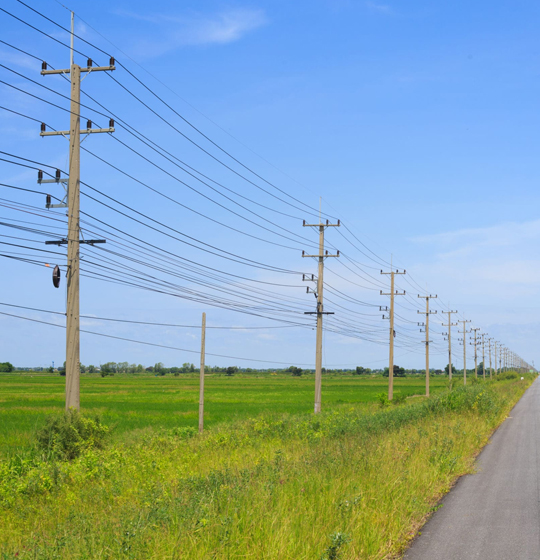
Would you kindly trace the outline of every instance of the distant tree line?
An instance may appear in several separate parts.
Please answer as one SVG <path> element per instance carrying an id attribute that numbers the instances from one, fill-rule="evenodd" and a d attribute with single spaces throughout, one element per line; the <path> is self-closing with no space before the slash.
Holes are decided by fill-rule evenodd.
<path id="1" fill-rule="evenodd" d="M 188 362 L 184 363 L 180 366 L 166 367 L 161 361 L 151 366 L 145 366 L 141 364 L 127 362 L 107 362 L 98 366 L 80 364 L 81 373 L 99 373 L 104 377 L 119 374 L 149 374 L 157 376 L 191 374 L 199 373 L 199 366 Z M 292 365 L 286 368 L 255 368 L 232 366 L 213 366 L 205 365 L 205 373 L 222 374 L 229 377 L 238 374 L 283 374 L 298 377 L 305 375 L 311 375 L 315 373 L 315 369 L 306 369 Z M 322 368 L 322 374 L 367 376 L 370 375 L 382 375 L 388 377 L 389 367 L 374 369 L 358 366 L 354 368 L 343 369 L 337 368 Z M 408 369 L 394 364 L 394 377 L 403 377 L 407 375 L 424 374 L 425 369 Z M 430 369 L 430 375 L 449 375 L 449 365 L 447 364 L 444 369 Z M 16 369 L 10 362 L 2 362 L 0 366 L 0 372 L 10 372 Z M 456 369 L 452 363 L 452 371 L 454 375 L 463 375 L 463 370 Z M 60 375 L 65 375 L 66 362 L 57 369 Z M 28 369 L 53 372 L 53 367 L 45 368 L 27 368 Z M 483 375 L 483 362 L 479 362 L 478 367 L 478 376 Z M 467 369 L 467 375 L 474 375 L 474 368 Z M 489 374 L 489 365 L 486 369 L 486 373 Z"/>

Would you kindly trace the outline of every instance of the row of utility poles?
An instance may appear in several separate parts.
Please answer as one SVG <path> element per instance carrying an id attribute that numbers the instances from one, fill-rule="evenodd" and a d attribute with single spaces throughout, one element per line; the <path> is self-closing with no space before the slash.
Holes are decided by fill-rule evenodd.
<path id="1" fill-rule="evenodd" d="M 81 73 L 89 74 L 93 72 L 115 70 L 115 62 L 112 57 L 108 66 L 96 67 L 89 58 L 85 68 L 73 63 L 73 15 L 72 11 L 70 68 L 60 70 L 49 69 L 44 61 L 41 72 L 43 76 L 55 74 L 69 76 L 71 84 L 70 129 L 62 131 L 51 131 L 42 123 L 40 136 L 63 136 L 69 139 L 69 176 L 63 179 L 58 171 L 54 179 L 43 179 L 43 172 L 38 173 L 38 183 L 57 183 L 67 189 L 61 204 L 51 204 L 51 197 L 47 195 L 46 208 L 67 208 L 68 229 L 66 238 L 59 241 L 46 241 L 47 244 L 67 245 L 66 372 L 66 410 L 80 408 L 80 295 L 79 291 L 80 261 L 80 243 L 94 244 L 105 243 L 104 239 L 83 240 L 80 234 L 80 154 L 81 134 L 114 133 L 114 121 L 110 119 L 108 128 L 93 128 L 91 122 L 87 121 L 86 128 L 81 129 L 80 101 Z M 317 258 L 318 262 L 318 273 L 316 281 L 314 275 L 302 279 L 316 282 L 316 288 L 307 287 L 307 293 L 313 293 L 316 299 L 316 310 L 305 314 L 316 315 L 316 355 L 314 413 L 321 412 L 322 371 L 323 316 L 334 314 L 324 310 L 323 296 L 325 259 L 339 256 L 339 252 L 330 255 L 325 248 L 324 234 L 327 227 L 340 227 L 340 220 L 335 225 L 319 218 L 319 223 L 309 224 L 304 221 L 302 226 L 317 228 L 319 233 L 319 250 L 317 254 L 302 253 L 303 257 Z M 394 297 L 406 294 L 395 289 L 395 276 L 406 274 L 405 270 L 394 270 L 391 265 L 390 271 L 380 273 L 390 276 L 390 292 L 380 294 L 390 296 L 390 307 L 379 308 L 390 314 L 382 317 L 389 319 L 389 376 L 388 397 L 391 401 L 393 397 L 394 356 L 394 340 L 396 335 L 394 323 Z M 520 357 L 494 342 L 495 364 L 496 371 L 512 368 L 531 368 Z M 203 312 L 202 322 L 199 411 L 199 431 L 204 429 L 204 381 L 206 314 Z M 426 395 L 429 396 L 429 344 L 429 316 L 437 312 L 429 310 L 429 300 L 438 296 L 429 295 L 417 295 L 426 300 L 425 321 L 418 324 L 425 329 L 426 369 Z M 458 323 L 451 323 L 451 315 L 457 311 L 448 311 L 448 333 L 449 377 L 452 378 L 451 327 Z M 464 368 L 464 383 L 466 383 L 466 350 L 467 320 L 460 320 L 463 324 Z M 477 329 L 471 329 L 474 334 L 475 362 L 475 376 L 477 372 Z M 492 377 L 491 338 L 486 338 L 489 344 L 490 378 Z M 482 356 L 485 365 L 485 333 L 482 333 Z M 53 281 L 55 288 L 59 286 L 58 270 L 54 272 Z M 499 349 L 499 362 L 497 362 L 497 349 Z M 485 366 L 482 373 L 485 379 Z"/>

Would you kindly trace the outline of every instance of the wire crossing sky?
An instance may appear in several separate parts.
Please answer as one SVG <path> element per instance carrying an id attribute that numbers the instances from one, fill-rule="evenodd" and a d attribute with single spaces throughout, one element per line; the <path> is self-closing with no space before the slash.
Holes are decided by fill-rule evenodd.
<path id="1" fill-rule="evenodd" d="M 314 302 L 301 277 L 317 273 L 316 261 L 300 257 L 317 249 L 317 230 L 301 227 L 319 217 L 343 224 L 326 235 L 326 249 L 341 256 L 326 262 L 325 275 L 325 321 L 323 367 L 385 367 L 388 357 L 388 324 L 379 308 L 387 305 L 388 278 L 379 273 L 392 265 L 408 272 L 396 279 L 396 288 L 407 293 L 395 301 L 395 364 L 422 369 L 425 341 L 418 325 L 422 303 L 417 294 L 437 293 L 430 322 L 432 368 L 442 368 L 448 362 L 442 311 L 452 309 L 531 363 L 538 331 L 539 237 L 537 70 L 536 37 L 540 8 L 535 2 L 455 3 L 444 7 L 416 0 L 407 4 L 346 1 L 225 3 L 219 2 L 100 2 L 67 4 L 75 13 L 75 63 L 106 65 L 115 56 L 116 71 L 82 80 L 80 123 L 104 129 L 114 118 L 115 134 L 90 135 L 81 145 L 81 238 L 108 240 L 105 245 L 81 245 L 81 324 L 82 332 L 82 363 L 117 361 L 173 365 L 193 360 L 199 345 L 201 312 L 208 313 L 207 351 L 217 365 L 269 366 L 282 364 L 313 365 L 315 356 Z M 48 131 L 67 130 L 70 116 L 69 78 L 40 76 L 42 61 L 50 68 L 69 67 L 70 13 L 60 2 L 5 1 L 0 11 L 3 32 L 0 44 L 0 250 L 2 299 L 0 360 L 30 367 L 64 362 L 64 332 L 50 325 L 65 326 L 65 249 L 44 243 L 66 237 L 66 210 L 45 208 L 46 194 L 58 203 L 65 194 L 60 184 L 37 183 L 39 169 L 46 179 L 67 175 L 69 143 L 61 136 L 39 138 L 42 122 Z M 456 335 L 452 350 L 454 367 L 462 368 L 463 352 Z M 50 274 L 57 263 L 62 270 L 61 289 L 53 288 Z"/>

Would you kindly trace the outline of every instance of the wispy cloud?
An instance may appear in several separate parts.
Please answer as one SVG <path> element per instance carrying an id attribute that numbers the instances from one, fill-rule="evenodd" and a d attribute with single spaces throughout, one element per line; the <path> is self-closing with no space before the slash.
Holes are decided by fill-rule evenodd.
<path id="1" fill-rule="evenodd" d="M 383 14 L 390 15 L 394 15 L 395 13 L 394 9 L 390 6 L 386 4 L 381 4 L 370 0 L 366 0 L 365 5 L 371 10 Z"/>
<path id="2" fill-rule="evenodd" d="M 192 13 L 188 15 L 157 14 L 141 14 L 128 11 L 116 11 L 117 15 L 146 22 L 157 27 L 161 38 L 143 39 L 135 45 L 132 50 L 147 57 L 152 56 L 157 56 L 184 46 L 191 46 L 221 44 L 228 44 L 239 40 L 250 32 L 268 23 L 268 20 L 263 10 L 257 9 L 235 9 L 211 15 L 196 13 Z"/>
<path id="3" fill-rule="evenodd" d="M 24 54 L 13 51 L 0 50 L 0 60 L 5 64 L 9 64 L 28 69 L 36 71 L 35 70 L 40 68 L 40 63 L 34 59 Z"/>
<path id="4" fill-rule="evenodd" d="M 540 219 L 526 222 L 508 222 L 482 228 L 468 228 L 434 235 L 415 238 L 413 242 L 431 246 L 434 252 L 433 257 L 423 270 L 424 274 L 431 276 L 448 285 L 447 293 L 451 293 L 449 288 L 459 286 L 463 294 L 483 294 L 489 293 L 500 300 L 518 295 L 537 294 L 540 271 L 540 260 L 537 256 L 536 248 L 540 242 Z"/>

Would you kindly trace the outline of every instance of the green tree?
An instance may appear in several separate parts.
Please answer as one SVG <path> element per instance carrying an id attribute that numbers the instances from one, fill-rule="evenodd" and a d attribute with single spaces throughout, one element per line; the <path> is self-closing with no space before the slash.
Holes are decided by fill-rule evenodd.
<path id="1" fill-rule="evenodd" d="M 357 365 L 355 372 L 353 372 L 357 375 L 362 375 L 368 372 L 366 370 L 364 367 L 358 366 Z"/>
<path id="2" fill-rule="evenodd" d="M 293 376 L 298 376 L 298 377 L 302 376 L 303 372 L 303 370 L 302 369 L 295 366 L 290 366 L 286 371 L 290 372 Z"/>
<path id="3" fill-rule="evenodd" d="M 12 372 L 14 368 L 14 366 L 9 362 L 2 362 L 4 363 L 0 363 L 0 372 Z"/>
<path id="4" fill-rule="evenodd" d="M 228 366 L 225 372 L 226 377 L 227 376 L 231 376 L 238 372 L 238 367 L 234 366 Z"/>
<path id="5" fill-rule="evenodd" d="M 393 366 L 394 371 L 393 376 L 396 377 L 405 377 L 405 373 L 406 373 L 404 368 L 397 365 Z M 387 366 L 384 370 L 383 375 L 385 377 L 389 377 L 389 369 Z"/>

